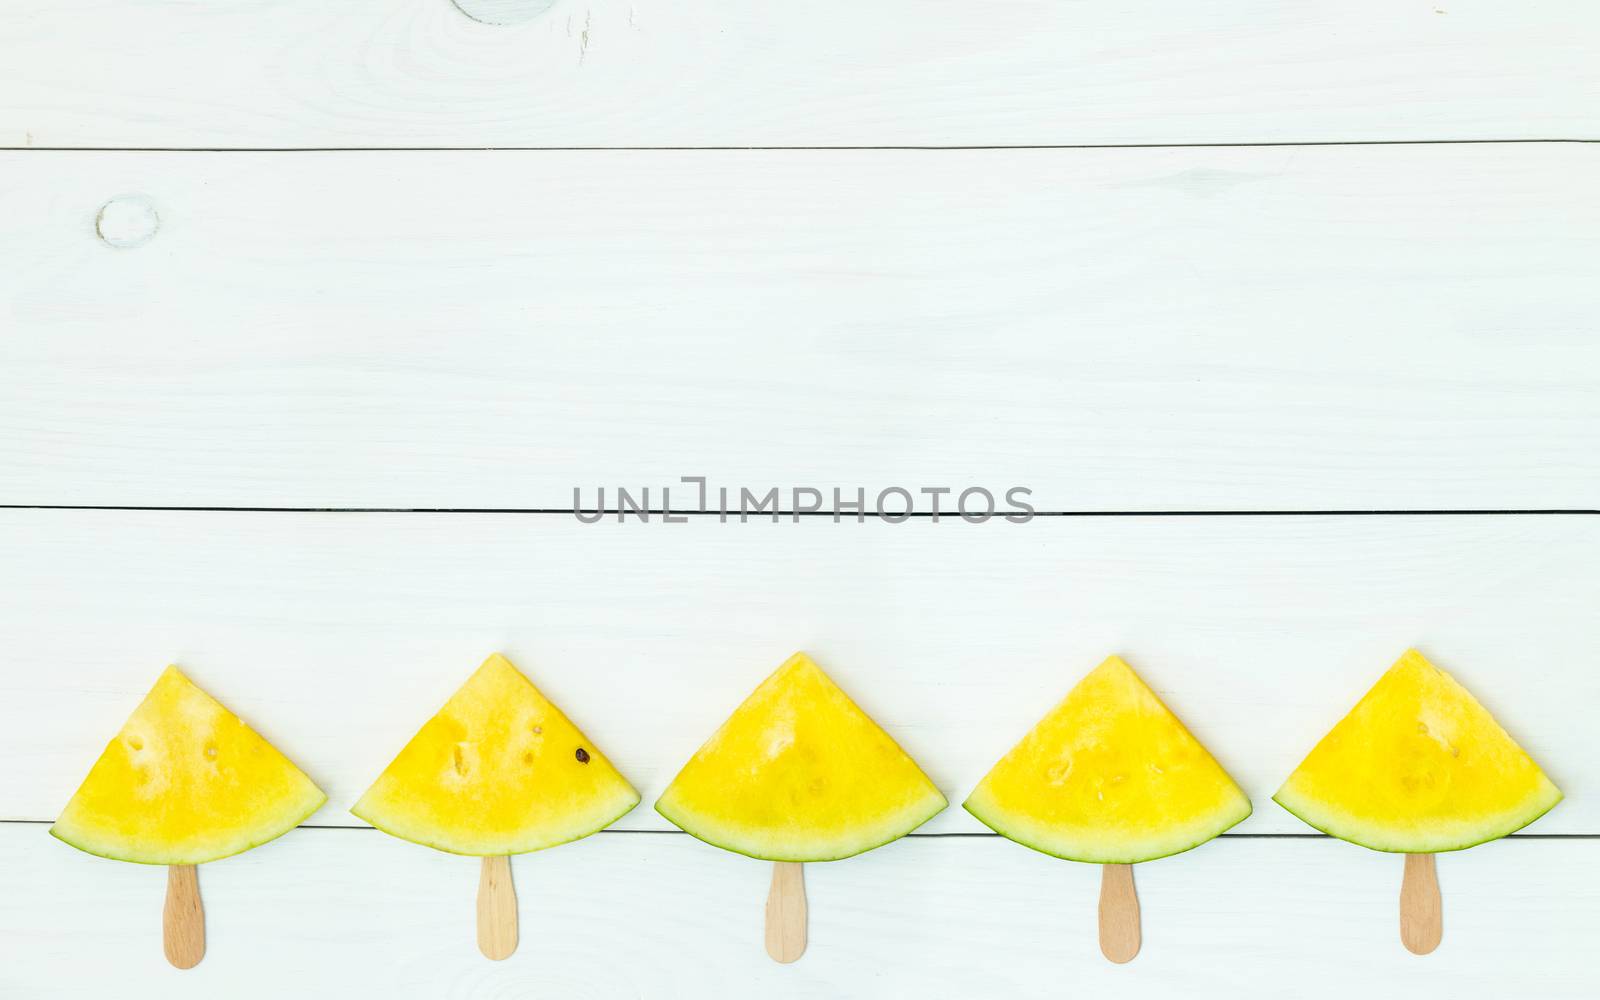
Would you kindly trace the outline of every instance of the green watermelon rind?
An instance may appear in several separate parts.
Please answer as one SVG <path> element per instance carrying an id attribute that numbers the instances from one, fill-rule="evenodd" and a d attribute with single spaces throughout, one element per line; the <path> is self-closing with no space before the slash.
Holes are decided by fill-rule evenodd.
<path id="1" fill-rule="evenodd" d="M 277 839 L 298 827 L 326 803 L 326 795 L 312 786 L 316 793 L 313 800 L 302 806 L 293 819 L 285 819 L 265 828 L 273 831 L 234 848 L 215 854 L 193 855 L 157 855 L 153 852 L 132 852 L 102 843 L 91 837 L 74 836 L 62 829 L 60 820 L 46 831 L 56 839 L 76 849 L 95 856 L 117 861 L 155 866 L 194 865 L 210 863 L 232 857 Z"/>
<path id="2" fill-rule="evenodd" d="M 362 812 L 360 803 L 350 809 L 351 814 L 371 824 L 376 829 L 390 836 L 449 854 L 472 857 L 507 856 L 537 852 L 581 840 L 604 830 L 632 811 L 641 801 L 639 794 L 630 788 L 630 795 L 621 809 L 602 821 L 585 824 L 578 833 L 558 839 L 527 846 L 523 843 L 506 845 L 508 849 L 487 851 L 462 849 L 437 840 L 432 840 L 402 832 L 393 824 L 387 823 L 368 812 Z"/>
<path id="3" fill-rule="evenodd" d="M 1026 834 L 1014 829 L 1008 829 L 1008 824 L 993 813 L 986 814 L 983 805 L 974 803 L 977 796 L 973 794 L 963 804 L 963 808 L 991 830 L 1008 840 L 1048 856 L 1070 861 L 1093 864 L 1133 864 L 1149 862 L 1187 852 L 1216 838 L 1252 815 L 1253 807 L 1248 798 L 1241 795 L 1243 811 L 1237 815 L 1207 826 L 1194 839 L 1181 842 L 1183 846 L 1148 854 L 1119 854 L 1111 851 L 1091 856 L 1064 853 L 1035 842 Z"/>
<path id="4" fill-rule="evenodd" d="M 1307 825 L 1328 836 L 1374 851 L 1397 854 L 1427 854 L 1448 853 L 1472 848 L 1513 834 L 1543 817 L 1564 799 L 1564 794 L 1547 779 L 1541 789 L 1548 801 L 1530 808 L 1525 817 L 1513 810 L 1505 814 L 1514 818 L 1493 822 L 1485 821 L 1483 835 L 1469 834 L 1466 842 L 1449 841 L 1442 845 L 1414 842 L 1400 845 L 1391 840 L 1391 846 L 1380 846 L 1379 838 L 1360 839 L 1360 834 L 1338 829 L 1341 824 L 1324 819 L 1314 821 L 1309 814 L 1313 812 L 1311 800 L 1303 798 L 1297 808 L 1285 801 L 1285 797 L 1296 798 L 1286 785 L 1271 797 L 1274 802 Z M 1538 793 L 1526 800 L 1531 803 L 1539 801 Z"/>
<path id="5" fill-rule="evenodd" d="M 717 848 L 757 860 L 773 862 L 816 863 L 842 860 L 862 854 L 900 839 L 921 826 L 948 807 L 948 801 L 942 793 L 930 786 L 929 795 L 901 811 L 893 824 L 886 821 L 879 825 L 879 831 L 865 836 L 845 847 L 834 849 L 823 849 L 802 853 L 762 851 L 747 844 L 740 845 L 696 829 L 701 823 L 688 813 L 674 810 L 664 794 L 654 805 L 656 812 L 694 838 Z M 892 831 L 885 836 L 881 831 L 885 828 Z"/>

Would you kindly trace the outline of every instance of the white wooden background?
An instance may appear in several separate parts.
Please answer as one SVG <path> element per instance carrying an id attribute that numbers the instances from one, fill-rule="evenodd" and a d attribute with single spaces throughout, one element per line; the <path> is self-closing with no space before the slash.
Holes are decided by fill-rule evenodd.
<path id="1" fill-rule="evenodd" d="M 0 579 L 0 997 L 838 997 L 1376 995 L 1595 997 L 1600 977 L 1586 956 L 1600 927 L 1600 627 L 1600 192 L 1600 10 L 1577 0 L 917 2 L 566 1 L 516 27 L 478 24 L 444 0 L 235 2 L 16 0 L 0 6 Z M 954 803 L 1080 673 L 1114 650 L 1128 657 L 1239 779 L 1257 811 L 1233 836 L 1139 870 L 1146 950 L 1126 968 L 1099 958 L 1092 925 L 1098 873 L 990 837 L 955 806 L 915 836 L 851 861 L 809 867 L 812 950 L 794 967 L 771 964 L 759 945 L 766 867 L 677 835 L 647 807 L 684 758 L 767 670 L 805 647 L 915 755 Z M 1423 960 L 1397 943 L 1398 860 L 1314 836 L 1268 798 L 1284 774 L 1390 661 L 1415 643 L 1477 691 L 1569 796 L 1525 835 L 1441 859 L 1446 942 Z M 345 810 L 396 748 L 489 650 L 509 653 L 607 750 L 647 799 L 615 832 L 516 861 L 524 939 L 510 962 L 487 963 L 471 943 L 475 865 L 366 830 Z M 199 969 L 178 974 L 159 955 L 160 872 L 71 852 L 43 830 L 165 662 L 176 661 L 306 768 L 331 797 L 304 829 L 202 872 L 212 948 Z M 1030 486 L 1043 517 L 1031 522 L 578 524 L 571 490 L 670 485 L 686 474 L 733 487 Z M 162 221 L 147 245 L 115 250 L 95 237 L 100 206 L 129 195 L 149 199 Z"/>

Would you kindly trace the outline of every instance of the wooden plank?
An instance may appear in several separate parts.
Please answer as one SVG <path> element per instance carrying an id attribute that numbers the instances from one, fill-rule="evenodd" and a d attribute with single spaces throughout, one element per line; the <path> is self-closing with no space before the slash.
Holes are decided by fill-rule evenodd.
<path id="1" fill-rule="evenodd" d="M 365 996 L 936 997 L 1060 997 L 1064 982 L 1093 995 L 1128 997 L 1275 995 L 1289 982 L 1296 997 L 1337 999 L 1364 992 L 1411 996 L 1496 996 L 1586 1000 L 1594 994 L 1585 915 L 1600 907 L 1600 854 L 1591 842 L 1512 840 L 1440 858 L 1447 924 L 1443 946 L 1425 960 L 1408 954 L 1397 939 L 1395 911 L 1402 859 L 1327 840 L 1225 840 L 1139 868 L 1145 946 L 1133 964 L 1117 967 L 1100 957 L 1095 934 L 1097 867 L 1054 860 L 996 838 L 912 838 L 844 862 L 808 865 L 811 947 L 793 966 L 773 963 L 763 951 L 761 912 L 770 865 L 715 850 L 684 835 L 604 835 L 513 861 L 523 894 L 523 945 L 504 963 L 483 960 L 473 945 L 472 898 L 478 860 L 444 855 L 370 831 L 306 830 L 204 869 L 211 949 L 199 967 L 182 975 L 164 966 L 159 939 L 161 871 L 81 855 L 29 825 L 0 827 L 0 933 L 10 945 L 0 978 L 9 995 L 210 997 Z"/>
<path id="2" fill-rule="evenodd" d="M 999 4 L 882 0 L 867 7 L 841 0 L 784 5 L 718 0 L 561 0 L 545 15 L 521 26 L 491 27 L 467 19 L 447 0 L 379 0 L 351 5 L 300 0 L 196 7 L 182 0 L 138 0 L 112 5 L 76 0 L 12 0 L 0 8 L 0 145 L 18 147 L 764 146 L 969 145 L 1600 138 L 1600 74 L 1592 55 L 1600 36 L 1600 12 L 1582 0 L 1551 0 L 1513 5 L 1477 0 L 1402 5 L 1382 0 L 1287 5 L 1266 0 L 1116 4 L 1012 0 Z"/>
<path id="3" fill-rule="evenodd" d="M 1268 798 L 1297 762 L 1407 645 L 1417 645 L 1476 692 L 1568 795 L 1532 832 L 1600 834 L 1592 707 L 1600 702 L 1600 636 L 1591 625 L 1600 597 L 1600 517 L 1491 517 L 1040 519 L 1027 525 L 909 522 L 589 525 L 563 515 L 372 515 L 11 511 L 0 513 L 0 560 L 12 582 L 0 609 L 10 667 L 0 678 L 0 732 L 8 733 L 0 796 L 8 819 L 52 819 L 162 667 L 172 660 L 296 760 L 331 797 L 313 824 L 359 824 L 346 810 L 405 741 L 489 652 L 502 649 L 563 707 L 640 791 L 645 802 L 620 823 L 627 828 L 669 829 L 650 806 L 680 766 L 750 690 L 795 649 L 807 649 L 914 757 L 955 804 L 1078 678 L 1111 652 L 1124 654 L 1237 779 L 1257 806 L 1241 832 L 1308 832 Z M 955 806 L 930 822 L 931 832 L 983 829 Z"/>
<path id="4" fill-rule="evenodd" d="M 29 504 L 571 508 L 575 489 L 663 487 L 697 474 L 727 487 L 840 489 L 1030 487 L 1038 510 L 1595 507 L 1600 491 L 1600 342 L 1588 334 L 1600 301 L 1590 262 L 1600 257 L 1600 147 L 1545 146 L 1178 150 L 671 153 L 5 154 L 0 206 L 11 236 L 0 248 L 0 307 L 13 323 L 0 345 L 0 499 Z M 117 251 L 95 239 L 93 217 L 106 200 L 130 192 L 149 196 L 163 221 L 146 245 Z"/>

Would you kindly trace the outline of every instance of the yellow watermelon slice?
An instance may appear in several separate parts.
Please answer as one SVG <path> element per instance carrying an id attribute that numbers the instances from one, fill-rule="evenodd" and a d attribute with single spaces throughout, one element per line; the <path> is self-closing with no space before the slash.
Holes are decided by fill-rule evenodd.
<path id="1" fill-rule="evenodd" d="M 656 804 L 657 811 L 688 833 L 715 846 L 760 859 L 783 862 L 827 861 L 848 858 L 903 836 L 945 808 L 945 798 L 905 752 L 804 653 L 796 653 L 763 682 L 683 768 Z"/>
<path id="2" fill-rule="evenodd" d="M 579 839 L 608 826 L 638 804 L 638 794 L 591 741 L 516 668 L 503 655 L 491 655 L 435 716 L 422 727 L 350 811 L 391 835 L 458 855 L 492 856 L 531 852 Z"/>
<path id="3" fill-rule="evenodd" d="M 1459 850 L 1504 836 L 1532 823 L 1559 802 L 1563 794 L 1467 690 L 1415 650 L 1408 650 L 1311 752 L 1273 797 L 1278 803 L 1310 825 L 1336 837 L 1379 851 L 1419 854 Z"/>
<path id="4" fill-rule="evenodd" d="M 232 713 L 196 686 L 174 666 L 170 665 L 102 754 L 49 833 L 86 852 L 113 859 L 153 865 L 196 865 L 226 857 L 270 841 L 298 825 L 324 803 L 325 796 L 299 769 Z"/>
<path id="5" fill-rule="evenodd" d="M 1252 814 L 1250 802 L 1233 780 L 1123 660 L 1113 655 L 1079 682 L 988 774 L 963 804 L 966 809 L 997 833 L 1040 852 L 1075 861 L 1105 864 L 1132 864 L 1179 853 L 1212 839 Z"/>

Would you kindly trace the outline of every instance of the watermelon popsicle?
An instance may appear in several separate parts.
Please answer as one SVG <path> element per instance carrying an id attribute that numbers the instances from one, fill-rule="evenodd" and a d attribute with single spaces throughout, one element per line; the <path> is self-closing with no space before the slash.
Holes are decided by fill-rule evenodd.
<path id="1" fill-rule="evenodd" d="M 1131 865 L 1180 853 L 1207 842 L 1251 815 L 1247 796 L 1124 660 L 1113 655 L 1091 672 L 992 768 L 963 806 L 995 832 L 1032 849 L 1063 859 L 1103 865 L 1100 907 L 1100 946 L 1105 957 L 1118 964 L 1132 960 L 1141 946 L 1138 904 Z"/>
<path id="2" fill-rule="evenodd" d="M 283 835 L 319 809 L 327 798 L 304 773 L 235 715 L 194 684 L 175 666 L 169 666 L 103 753 L 49 832 L 60 840 L 89 853 L 117 860 L 169 867 L 163 926 L 164 951 L 170 963 L 183 970 L 197 965 L 205 953 L 205 923 L 195 866 L 237 854 Z"/>
<path id="3" fill-rule="evenodd" d="M 658 812 L 690 834 L 719 848 L 776 863 L 767 908 L 766 944 L 770 957 L 785 963 L 798 959 L 805 949 L 807 920 L 801 864 L 848 858 L 900 838 L 945 808 L 948 802 L 913 760 L 804 653 L 797 653 L 771 674 L 687 763 L 655 804 Z"/>
<path id="4" fill-rule="evenodd" d="M 518 943 L 517 907 L 508 856 L 555 846 L 585 837 L 610 825 L 637 805 L 640 797 L 598 748 L 503 655 L 492 654 L 405 746 L 350 811 L 391 835 L 450 853 L 481 857 L 478 902 L 479 950 L 494 961 L 510 957 Z"/>
<path id="5" fill-rule="evenodd" d="M 1404 946 L 1418 955 L 1431 952 L 1442 940 L 1442 915 L 1433 854 L 1466 848 L 1505 836 L 1536 820 L 1558 803 L 1563 795 L 1470 692 L 1414 649 L 1408 650 L 1314 748 L 1273 797 L 1276 802 L 1314 828 L 1369 849 L 1408 855 L 1401 892 L 1401 929 Z"/>

